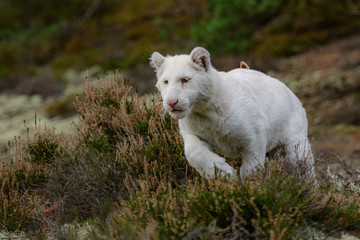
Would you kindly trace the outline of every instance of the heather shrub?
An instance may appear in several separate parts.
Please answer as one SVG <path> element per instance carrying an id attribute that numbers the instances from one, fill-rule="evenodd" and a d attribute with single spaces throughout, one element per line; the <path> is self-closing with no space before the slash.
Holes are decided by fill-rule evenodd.
<path id="1" fill-rule="evenodd" d="M 60 145 L 59 145 L 57 137 L 55 135 L 55 129 L 48 129 L 45 125 L 44 133 L 41 133 L 39 129 L 34 135 L 34 139 L 32 141 L 28 140 L 26 152 L 28 153 L 28 161 L 41 165 L 42 164 L 47 164 L 51 163 L 51 161 L 56 155 L 60 153 L 61 149 Z"/>
<path id="2" fill-rule="evenodd" d="M 49 199 L 63 202 L 62 209 L 56 213 L 62 221 L 71 221 L 76 218 L 83 219 L 97 216 L 101 218 L 106 217 L 113 203 L 119 198 L 128 199 L 129 194 L 143 188 L 151 192 L 163 192 L 169 184 L 174 188 L 186 183 L 188 178 L 193 178 L 196 174 L 194 170 L 190 170 L 184 156 L 182 140 L 178 132 L 177 123 L 164 114 L 160 105 L 158 96 L 148 96 L 140 97 L 132 91 L 131 87 L 125 83 L 117 71 L 112 80 L 108 78 L 94 82 L 86 80 L 84 97 L 76 99 L 75 106 L 80 116 L 80 121 L 72 141 L 73 148 L 67 150 L 63 147 L 59 146 L 48 140 L 46 144 L 39 144 L 42 136 L 38 137 L 36 157 L 42 163 L 47 163 L 45 173 L 48 178 L 38 191 Z M 51 159 L 50 163 L 45 159 Z"/>
<path id="3" fill-rule="evenodd" d="M 83 220 L 88 218 L 97 216 L 103 219 L 109 212 L 112 202 L 116 201 L 118 195 L 124 195 L 126 190 L 123 186 L 124 170 L 114 160 L 106 154 L 100 153 L 91 149 L 86 149 L 80 148 L 75 151 L 55 158 L 53 163 L 47 171 L 49 177 L 46 183 L 44 183 L 38 191 L 49 199 L 62 202 L 62 208 L 57 210 L 55 213 L 60 222 L 70 222 L 76 220 Z"/>
<path id="4" fill-rule="evenodd" d="M 98 86 L 94 87 L 91 83 L 87 82 L 85 89 L 85 100 L 82 101 L 78 99 L 75 105 L 82 119 L 82 125 L 78 126 L 79 132 L 79 142 L 89 148 L 95 149 L 104 153 L 111 155 L 118 164 L 126 166 L 126 173 L 130 175 L 134 178 L 145 179 L 154 177 L 153 181 L 160 181 L 169 182 L 173 184 L 182 184 L 189 174 L 195 175 L 193 171 L 187 171 L 187 162 L 184 155 L 181 138 L 177 126 L 177 122 L 164 113 L 159 103 L 160 99 L 158 95 L 140 97 L 136 94 L 130 95 L 132 90 L 124 81 L 117 71 L 111 83 L 108 78 L 98 82 Z"/>
<path id="5" fill-rule="evenodd" d="M 9 194 L 5 194 L 2 190 L 0 193 L 0 223 L 1 229 L 6 229 L 12 231 L 19 229 L 24 226 L 25 222 L 30 220 L 33 214 L 34 204 L 31 198 L 29 197 L 28 192 L 24 192 L 23 196 L 19 196 L 17 192 L 12 192 Z"/>
<path id="6" fill-rule="evenodd" d="M 54 201 L 45 199 L 45 197 L 37 193 L 38 188 L 48 181 L 49 177 L 47 170 L 53 159 L 62 152 L 65 145 L 66 136 L 62 134 L 56 136 L 54 130 L 42 125 L 40 121 L 35 118 L 36 120 L 35 129 L 32 138 L 25 123 L 25 128 L 27 132 L 26 142 L 23 142 L 16 136 L 12 144 L 9 143 L 8 152 L 8 156 L 0 156 L 0 229 L 5 230 L 12 231 L 20 229 L 35 230 L 44 230 L 56 222 L 55 218 L 52 216 L 54 210 L 58 208 L 62 203 L 61 201 Z"/>
<path id="7" fill-rule="evenodd" d="M 188 164 L 183 153 L 183 144 L 176 121 L 163 113 L 158 94 L 139 97 L 116 71 L 112 80 L 108 78 L 94 82 L 86 80 L 84 96 L 77 98 L 75 104 L 80 120 L 72 137 L 62 134 L 57 135 L 53 129 L 42 126 L 39 121 L 32 137 L 29 132 L 25 144 L 16 138 L 6 157 L 1 157 L 0 172 L 0 229 L 49 230 L 66 222 L 87 223 L 90 235 L 96 239 L 274 239 L 289 239 L 302 233 L 304 228 L 310 227 L 336 236 L 342 231 L 360 235 L 360 211 L 359 190 L 352 186 L 331 182 L 325 173 L 322 179 L 311 181 L 304 178 L 305 165 L 300 162 L 298 166 L 287 165 L 280 155 L 274 155 L 265 168 L 247 180 L 216 178 L 208 181 L 199 175 Z M 81 235 L 69 230 L 63 235 L 59 229 L 59 239 L 77 239 Z M 231 164 L 236 165 L 240 162 L 233 160 Z"/>
<path id="8" fill-rule="evenodd" d="M 44 200 L 44 198 L 37 195 L 30 195 L 28 190 L 21 194 L 20 195 L 17 191 L 5 192 L 0 189 L 0 230 L 5 230 L 10 231 L 30 229 L 47 230 L 49 227 L 53 227 L 54 222 L 49 215 L 52 212 L 62 204 L 59 202 L 52 204 L 48 201 Z"/>
<path id="9" fill-rule="evenodd" d="M 37 164 L 30 161 L 28 154 L 24 150 L 25 148 L 19 139 L 16 137 L 12 146 L 8 148 L 8 157 L 2 156 L 0 158 L 0 183 L 1 189 L 5 194 L 9 194 L 11 192 L 17 192 L 21 194 L 25 192 L 25 190 L 33 186 L 40 184 L 46 180 L 46 176 L 44 174 L 42 166 Z"/>
<path id="10" fill-rule="evenodd" d="M 153 194 L 145 188 L 132 195 L 129 200 L 120 203 L 116 212 L 110 216 L 105 226 L 99 226 L 97 232 L 99 239 L 143 239 L 144 235 L 148 239 L 280 239 L 287 239 L 299 232 L 303 226 L 312 226 L 328 233 L 337 234 L 341 231 L 349 231 L 360 234 L 360 202 L 356 194 L 352 195 L 346 190 L 336 190 L 331 184 L 324 182 L 318 185 L 311 181 L 301 180 L 281 170 L 274 165 L 262 171 L 256 177 L 245 180 L 241 185 L 238 179 L 228 180 L 221 178 L 210 180 L 199 178 L 195 180 L 189 180 L 183 188 L 175 189 L 170 186 L 160 194 Z"/>

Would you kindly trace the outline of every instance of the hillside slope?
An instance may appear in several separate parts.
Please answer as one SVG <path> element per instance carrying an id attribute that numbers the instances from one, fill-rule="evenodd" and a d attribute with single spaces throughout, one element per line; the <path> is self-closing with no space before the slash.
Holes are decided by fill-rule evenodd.
<path id="1" fill-rule="evenodd" d="M 303 102 L 308 114 L 310 135 L 315 149 L 321 154 L 332 155 L 332 158 L 338 158 L 345 159 L 354 167 L 359 169 L 360 165 L 360 50 L 359 46 L 360 38 L 360 34 L 356 34 L 351 37 L 335 41 L 327 45 L 287 59 L 283 59 L 278 62 L 278 68 L 273 74 L 288 84 L 300 98 Z"/>

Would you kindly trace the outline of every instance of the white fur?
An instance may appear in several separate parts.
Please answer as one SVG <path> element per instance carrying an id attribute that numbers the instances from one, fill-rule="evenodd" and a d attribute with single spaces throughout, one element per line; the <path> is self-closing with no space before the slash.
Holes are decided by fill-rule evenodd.
<path id="1" fill-rule="evenodd" d="M 214 176 L 216 166 L 224 174 L 234 174 L 234 170 L 224 159 L 213 152 L 215 151 L 226 157 L 233 158 L 242 158 L 242 164 L 239 175 L 243 178 L 254 171 L 256 167 L 263 167 L 266 153 L 280 146 L 284 148 L 290 160 L 294 163 L 301 157 L 307 157 L 308 162 L 311 166 L 309 175 L 313 174 L 313 160 L 310 145 L 307 138 L 307 121 L 306 114 L 299 100 L 290 89 L 278 80 L 255 70 L 240 68 L 227 72 L 220 72 L 213 68 L 210 61 L 210 55 L 206 49 L 197 47 L 189 55 L 163 56 L 156 52 L 152 55 L 150 63 L 155 70 L 158 80 L 156 86 L 161 93 L 165 110 L 173 117 L 179 120 L 180 131 L 184 140 L 185 154 L 189 164 L 199 172 L 210 178 Z M 167 103 L 177 103 L 173 109 Z"/>

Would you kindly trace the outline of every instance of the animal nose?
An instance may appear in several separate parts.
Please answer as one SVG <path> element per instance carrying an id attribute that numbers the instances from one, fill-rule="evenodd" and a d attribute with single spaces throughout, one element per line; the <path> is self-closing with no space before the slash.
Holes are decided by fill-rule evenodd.
<path id="1" fill-rule="evenodd" d="M 171 101 L 167 102 L 167 106 L 168 105 L 172 108 L 174 108 L 178 102 L 178 100 L 174 101 Z"/>

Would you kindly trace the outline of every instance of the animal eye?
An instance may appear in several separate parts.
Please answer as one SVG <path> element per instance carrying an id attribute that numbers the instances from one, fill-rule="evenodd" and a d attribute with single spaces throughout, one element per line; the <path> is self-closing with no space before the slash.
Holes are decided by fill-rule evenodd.
<path id="1" fill-rule="evenodd" d="M 164 80 L 163 82 L 164 84 L 168 84 L 168 80 Z"/>
<path id="2" fill-rule="evenodd" d="M 188 78 L 182 78 L 181 81 L 183 83 L 185 83 L 189 82 L 190 79 Z"/>

